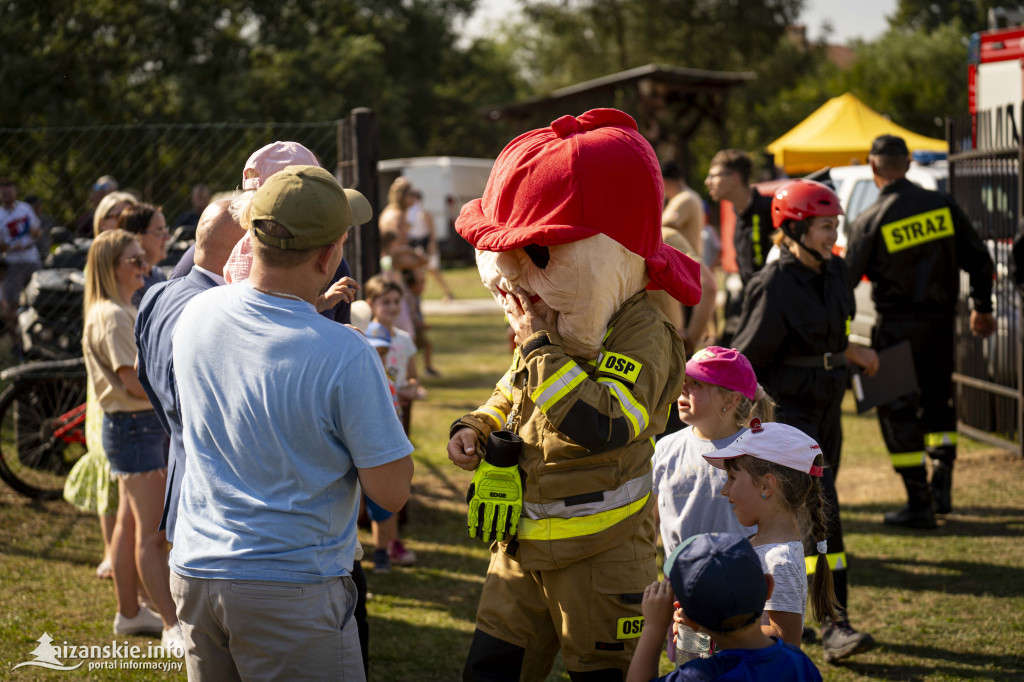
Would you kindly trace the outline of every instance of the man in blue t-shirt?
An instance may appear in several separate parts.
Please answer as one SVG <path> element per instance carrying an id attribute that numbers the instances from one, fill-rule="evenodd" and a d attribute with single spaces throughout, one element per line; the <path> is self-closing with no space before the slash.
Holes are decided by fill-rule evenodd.
<path id="1" fill-rule="evenodd" d="M 393 408 L 386 377 L 376 352 L 357 331 L 317 315 L 314 303 L 338 267 L 348 227 L 371 219 L 369 203 L 356 191 L 343 189 L 329 172 L 314 166 L 290 166 L 266 180 L 251 201 L 254 264 L 247 282 L 209 289 L 193 298 L 183 311 L 173 334 L 173 361 L 187 459 L 170 562 L 171 587 L 187 644 L 186 663 L 190 681 L 256 678 L 365 680 L 353 617 L 357 594 L 351 578 L 356 542 L 356 516 L 361 487 L 380 506 L 396 512 L 408 499 L 412 471 L 411 448 Z"/>
<path id="2" fill-rule="evenodd" d="M 773 586 L 772 576 L 763 572 L 759 556 L 745 538 L 732 533 L 708 533 L 693 536 L 681 543 L 666 560 L 664 581 L 652 583 L 645 590 L 642 605 L 644 625 L 627 677 L 627 682 L 702 682 L 712 680 L 785 680 L 793 682 L 820 682 L 822 677 L 812 661 L 799 649 L 761 633 L 761 618 L 764 606 Z M 711 658 L 695 658 L 665 677 L 658 677 L 659 661 L 666 633 L 672 621 L 673 601 L 678 601 L 683 624 L 711 636 L 718 650 Z"/>

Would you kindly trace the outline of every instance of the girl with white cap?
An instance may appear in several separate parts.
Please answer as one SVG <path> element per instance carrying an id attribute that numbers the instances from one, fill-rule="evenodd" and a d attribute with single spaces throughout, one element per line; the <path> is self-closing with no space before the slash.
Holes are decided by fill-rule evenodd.
<path id="1" fill-rule="evenodd" d="M 749 538 L 765 569 L 774 579 L 775 587 L 762 615 L 762 630 L 766 635 L 778 638 L 796 647 L 800 646 L 808 592 L 807 575 L 802 538 L 807 534 L 816 541 L 817 555 L 811 590 L 811 602 L 815 619 L 821 622 L 825 619 L 836 620 L 839 604 L 835 596 L 832 573 L 827 560 L 826 528 L 820 480 L 823 474 L 821 449 L 814 440 L 795 427 L 779 423 L 761 423 L 756 419 L 751 422 L 750 429 L 727 447 L 703 457 L 713 466 L 727 472 L 728 480 L 722 490 L 741 525 L 757 525 L 757 532 Z M 810 529 L 801 528 L 800 519 L 810 519 Z"/>

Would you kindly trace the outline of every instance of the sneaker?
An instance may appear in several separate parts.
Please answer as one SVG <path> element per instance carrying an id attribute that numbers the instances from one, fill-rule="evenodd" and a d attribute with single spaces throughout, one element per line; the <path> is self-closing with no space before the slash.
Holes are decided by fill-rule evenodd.
<path id="1" fill-rule="evenodd" d="M 888 512 L 884 514 L 884 521 L 885 525 L 901 526 L 914 529 L 936 529 L 937 525 L 933 511 L 929 508 L 915 508 L 907 505 L 895 512 Z"/>
<path id="2" fill-rule="evenodd" d="M 440 377 L 441 373 L 433 367 L 426 367 L 424 370 L 424 374 L 431 377 Z"/>
<path id="3" fill-rule="evenodd" d="M 181 627 L 180 622 L 177 622 L 169 628 L 163 630 L 161 640 L 161 645 L 169 657 L 183 658 L 186 650 L 186 644 Z"/>
<path id="4" fill-rule="evenodd" d="M 157 634 L 163 631 L 163 622 L 160 616 L 156 613 L 144 606 L 140 605 L 138 614 L 134 617 L 130 618 L 123 616 L 119 611 L 116 615 L 113 625 L 113 631 L 115 635 Z"/>
<path id="5" fill-rule="evenodd" d="M 822 629 L 822 643 L 824 659 L 827 663 L 832 663 L 855 654 L 867 651 L 874 647 L 875 641 L 870 634 L 856 631 L 850 625 L 848 619 L 837 623 L 826 623 Z"/>
<path id="6" fill-rule="evenodd" d="M 817 640 L 817 635 L 816 631 L 813 627 L 803 626 L 801 640 L 803 644 L 814 644 Z"/>
<path id="7" fill-rule="evenodd" d="M 391 562 L 400 566 L 408 566 L 416 563 L 417 558 L 414 552 L 405 548 L 403 543 L 399 540 L 393 540 L 389 542 L 388 553 Z"/>
<path id="8" fill-rule="evenodd" d="M 374 549 L 374 573 L 390 573 L 390 560 L 388 551 L 383 549 Z"/>

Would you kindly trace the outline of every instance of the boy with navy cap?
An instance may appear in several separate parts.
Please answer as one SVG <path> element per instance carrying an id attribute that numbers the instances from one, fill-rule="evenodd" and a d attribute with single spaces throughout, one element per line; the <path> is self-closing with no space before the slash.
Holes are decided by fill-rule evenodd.
<path id="1" fill-rule="evenodd" d="M 642 607 L 645 623 L 627 678 L 627 682 L 654 680 L 674 682 L 763 679 L 767 680 L 820 681 L 822 677 L 810 659 L 797 648 L 763 634 L 760 625 L 762 611 L 773 586 L 772 576 L 764 573 L 757 554 L 745 538 L 731 533 L 709 533 L 690 537 L 672 552 L 665 564 L 666 580 L 652 583 L 645 590 Z M 672 620 L 673 599 L 677 602 L 682 622 L 693 629 L 710 635 L 715 641 L 717 653 L 711 658 L 693 660 L 664 677 L 657 677 L 664 635 Z"/>

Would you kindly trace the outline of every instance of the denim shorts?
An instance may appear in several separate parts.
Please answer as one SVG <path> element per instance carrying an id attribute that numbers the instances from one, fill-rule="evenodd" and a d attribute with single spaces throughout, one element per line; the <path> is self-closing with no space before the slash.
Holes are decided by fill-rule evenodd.
<path id="1" fill-rule="evenodd" d="M 376 504 L 370 497 L 364 494 L 364 498 L 366 502 L 366 506 L 367 514 L 371 521 L 380 522 L 384 521 L 391 517 L 393 513 Z"/>
<path id="2" fill-rule="evenodd" d="M 113 475 L 137 474 L 167 468 L 167 462 L 169 441 L 154 410 L 135 412 L 105 413 L 102 426 L 102 442 Z"/>

